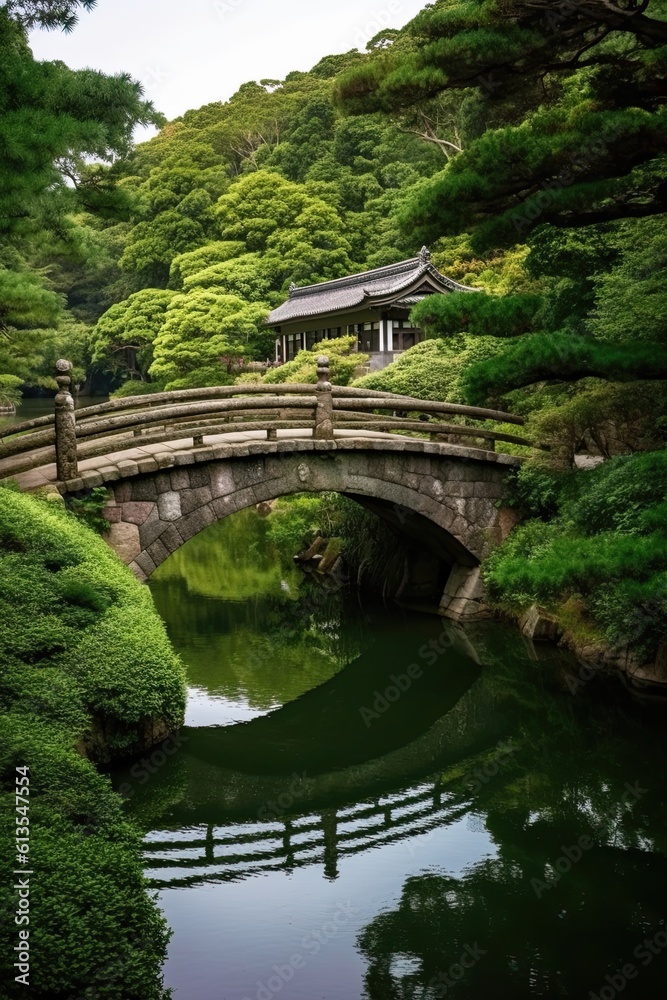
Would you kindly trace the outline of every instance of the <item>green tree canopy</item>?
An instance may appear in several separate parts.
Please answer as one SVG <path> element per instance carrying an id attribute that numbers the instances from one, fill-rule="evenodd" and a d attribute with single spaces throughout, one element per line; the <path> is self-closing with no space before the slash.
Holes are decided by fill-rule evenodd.
<path id="1" fill-rule="evenodd" d="M 209 384 L 224 384 L 229 381 L 227 357 L 247 355 L 249 338 L 260 333 L 268 311 L 261 304 L 249 304 L 237 296 L 204 289 L 195 289 L 188 293 L 175 296 L 168 307 L 165 321 L 154 345 L 154 360 L 150 370 L 151 376 L 166 384 L 168 388 L 186 388 Z"/>
<path id="2" fill-rule="evenodd" d="M 78 13 L 80 8 L 90 12 L 97 4 L 97 0 L 6 0 L 2 7 L 11 17 L 27 29 L 38 27 L 49 29 L 61 28 L 65 31 L 71 31 L 78 21 Z"/>
<path id="3" fill-rule="evenodd" d="M 194 276 L 201 271 L 205 271 L 218 264 L 224 263 L 243 254 L 246 246 L 242 241 L 211 242 L 195 250 L 180 255 L 173 260 L 170 272 L 170 286 L 177 289 L 181 289 L 183 281 Z"/>
<path id="4" fill-rule="evenodd" d="M 53 356 L 63 345 L 76 364 L 88 364 L 80 328 L 65 308 L 89 294 L 93 303 L 83 305 L 80 315 L 99 314 L 108 302 L 100 288 L 102 275 L 116 282 L 115 256 L 93 228 L 74 221 L 72 212 L 95 212 L 100 220 L 127 218 L 130 201 L 118 184 L 120 173 L 116 159 L 129 153 L 136 124 L 161 124 L 163 119 L 143 97 L 141 85 L 124 74 L 108 76 L 91 69 L 72 71 L 61 62 L 35 61 L 26 39 L 32 27 L 73 29 L 79 11 L 92 9 L 94 0 L 10 0 L 0 6 L 0 333 L 0 373 L 14 374 L 32 385 L 54 385 L 51 370 Z"/>
<path id="5" fill-rule="evenodd" d="M 619 243 L 624 249 L 616 265 L 598 275 L 594 288 L 594 306 L 589 325 L 591 332 L 602 339 L 619 343 L 634 341 L 667 343 L 667 331 L 665 320 L 667 313 L 667 219 L 663 216 L 644 221 L 639 229 L 633 223 L 625 223 L 619 235 Z"/>
<path id="6" fill-rule="evenodd" d="M 15 271 L 0 265 L 0 334 L 7 336 L 9 327 L 24 329 L 53 326 L 59 320 L 63 310 L 63 302 L 61 296 L 46 288 L 39 276 L 28 270 Z"/>
<path id="7" fill-rule="evenodd" d="M 144 289 L 132 295 L 126 300 L 111 307 L 98 321 L 91 336 L 92 361 L 103 364 L 116 374 L 120 373 L 138 375 L 144 380 L 153 360 L 153 344 L 163 326 L 168 306 L 176 294 L 172 291 L 157 289 Z"/>
<path id="8" fill-rule="evenodd" d="M 124 252 L 120 260 L 120 266 L 126 271 L 137 274 L 143 282 L 149 282 L 156 286 L 167 286 L 171 265 L 175 257 L 203 245 L 206 241 L 205 232 L 199 221 L 185 216 L 175 209 L 171 209 L 162 213 L 154 220 L 139 223 L 133 228 Z"/>
<path id="9" fill-rule="evenodd" d="M 416 306 L 411 315 L 414 322 L 428 334 L 432 333 L 442 336 L 458 335 L 463 332 L 484 336 L 515 336 L 541 328 L 540 315 L 544 308 L 544 296 L 535 294 L 523 294 L 499 296 L 478 293 L 456 292 L 451 294 L 430 296 Z"/>
<path id="10" fill-rule="evenodd" d="M 543 221 L 566 227 L 657 213 L 667 209 L 666 165 L 667 129 L 664 114 L 664 49 L 667 37 L 665 0 L 590 0 L 556 5 L 545 0 L 442 0 L 426 8 L 408 27 L 409 43 L 390 47 L 342 76 L 337 91 L 348 110 L 398 110 L 421 105 L 443 92 L 476 89 L 487 104 L 487 128 L 431 180 L 424 181 L 405 208 L 404 224 L 418 227 L 420 238 L 428 239 L 473 228 L 478 248 L 515 242 Z"/>
<path id="11" fill-rule="evenodd" d="M 71 71 L 61 62 L 38 62 L 34 60 L 22 29 L 8 17 L 6 8 L 0 8 L 0 124 L 0 233 L 25 228 L 27 220 L 34 218 L 40 199 L 48 198 L 52 203 L 58 195 L 69 205 L 72 192 L 64 184 L 58 163 L 80 164 L 83 157 L 109 161 L 115 156 L 129 151 L 135 126 L 139 124 L 158 124 L 163 120 L 150 103 L 143 100 L 141 86 L 126 75 L 108 76 L 92 70 Z M 85 189 L 85 177 L 82 173 L 81 178 Z"/>

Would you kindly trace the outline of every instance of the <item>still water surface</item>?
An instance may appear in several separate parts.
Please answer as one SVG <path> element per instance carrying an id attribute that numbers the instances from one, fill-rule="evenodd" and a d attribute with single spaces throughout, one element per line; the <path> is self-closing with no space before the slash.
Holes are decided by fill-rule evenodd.
<path id="1" fill-rule="evenodd" d="M 490 623 L 459 630 L 432 618 L 383 607 L 350 593 L 327 594 L 279 561 L 267 542 L 266 523 L 251 510 L 210 528 L 173 555 L 150 582 L 154 600 L 188 669 L 190 692 L 183 748 L 149 778 L 141 768 L 117 773 L 114 780 L 131 785 L 129 807 L 146 829 L 146 869 L 174 934 L 164 975 L 177 1000 L 434 1000 L 438 998 L 611 997 L 661 998 L 667 972 L 667 832 L 664 786 L 666 756 L 663 715 L 634 707 L 620 687 L 591 685 L 575 698 L 564 680 L 571 663 L 554 649 L 537 654 L 512 628 Z"/>
<path id="2" fill-rule="evenodd" d="M 24 397 L 18 406 L 15 415 L 10 417 L 0 417 L 0 428 L 11 426 L 40 417 L 54 415 L 54 397 Z M 78 396 L 76 402 L 77 409 L 96 405 L 107 401 L 108 396 L 100 396 L 90 397 Z"/>

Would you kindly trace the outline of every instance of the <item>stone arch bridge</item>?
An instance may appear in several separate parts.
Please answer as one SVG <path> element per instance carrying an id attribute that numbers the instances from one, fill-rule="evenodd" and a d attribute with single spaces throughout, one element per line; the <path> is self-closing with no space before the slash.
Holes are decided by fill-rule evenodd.
<path id="1" fill-rule="evenodd" d="M 65 496 L 103 486 L 109 490 L 107 541 L 143 582 L 178 548 L 209 525 L 245 508 L 293 493 L 330 491 L 345 494 L 382 517 L 404 538 L 409 554 L 400 597 L 417 604 L 438 585 L 440 613 L 458 620 L 484 615 L 480 563 L 517 523 L 513 511 L 500 505 L 506 473 L 521 459 L 495 451 L 497 440 L 530 447 L 530 443 L 497 425 L 522 424 L 521 418 L 505 413 L 330 385 L 324 357 L 317 385 L 250 385 L 172 393 L 114 401 L 77 411 L 69 391 L 69 368 L 61 362 L 55 414 L 8 429 L 0 439 L 0 478 L 14 477 L 25 490 L 47 486 Z"/>

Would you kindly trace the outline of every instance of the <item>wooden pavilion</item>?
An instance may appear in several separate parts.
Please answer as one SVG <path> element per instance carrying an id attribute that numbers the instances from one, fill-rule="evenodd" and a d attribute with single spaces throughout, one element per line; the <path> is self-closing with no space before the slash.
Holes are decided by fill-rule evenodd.
<path id="1" fill-rule="evenodd" d="M 266 324 L 276 331 L 276 362 L 291 361 L 301 349 L 309 349 L 322 340 L 351 335 L 357 337 L 357 351 L 370 355 L 370 370 L 380 370 L 393 361 L 399 354 L 423 340 L 423 332 L 412 324 L 409 317 L 411 309 L 428 295 L 477 291 L 445 276 L 432 264 L 429 250 L 425 246 L 418 257 L 362 273 L 302 287 L 291 286 L 288 300 L 270 314 Z"/>

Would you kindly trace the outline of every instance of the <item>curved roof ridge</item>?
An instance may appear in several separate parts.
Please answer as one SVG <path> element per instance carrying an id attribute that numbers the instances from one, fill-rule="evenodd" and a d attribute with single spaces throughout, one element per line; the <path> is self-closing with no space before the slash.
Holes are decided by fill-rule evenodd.
<path id="1" fill-rule="evenodd" d="M 420 258 L 416 257 L 391 265 L 386 265 L 382 267 L 322 282 L 318 282 L 303 286 L 294 286 L 290 293 L 291 298 L 298 297 L 304 294 L 310 294 L 315 290 L 319 291 L 363 283 L 367 281 L 374 281 L 404 273 L 409 270 L 416 271 L 420 266 Z"/>
<path id="2" fill-rule="evenodd" d="M 429 262 L 423 265 L 415 272 L 406 276 L 404 281 L 392 285 L 389 291 L 393 294 L 399 292 L 417 282 L 428 275 L 438 284 L 448 288 L 455 288 L 464 291 L 476 291 L 478 290 L 455 281 L 442 274 L 434 265 Z M 383 294 L 375 290 L 366 288 L 365 291 L 367 295 L 371 297 Z"/>
<path id="3" fill-rule="evenodd" d="M 300 287 L 291 286 L 289 298 L 271 312 L 267 320 L 268 326 L 309 318 L 344 312 L 367 305 L 381 305 L 405 293 L 418 292 L 422 282 L 430 283 L 431 291 L 444 293 L 454 291 L 474 292 L 479 290 L 461 284 L 442 274 L 430 260 L 428 251 L 424 250 L 420 256 L 386 266 L 344 277 Z"/>

